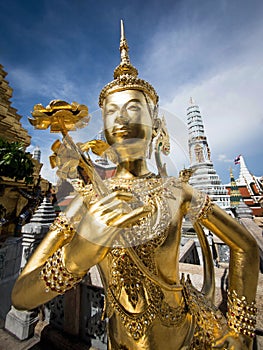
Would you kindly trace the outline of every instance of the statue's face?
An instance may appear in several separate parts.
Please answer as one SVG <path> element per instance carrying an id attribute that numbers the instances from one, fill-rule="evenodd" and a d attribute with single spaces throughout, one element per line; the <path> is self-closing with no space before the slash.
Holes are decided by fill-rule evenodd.
<path id="1" fill-rule="evenodd" d="M 150 109 L 142 92 L 135 90 L 125 90 L 111 94 L 105 99 L 103 111 L 104 127 L 105 136 L 109 145 L 116 145 L 121 144 L 127 146 L 144 145 L 144 147 L 148 146 L 152 136 L 152 119 L 150 113 Z"/>

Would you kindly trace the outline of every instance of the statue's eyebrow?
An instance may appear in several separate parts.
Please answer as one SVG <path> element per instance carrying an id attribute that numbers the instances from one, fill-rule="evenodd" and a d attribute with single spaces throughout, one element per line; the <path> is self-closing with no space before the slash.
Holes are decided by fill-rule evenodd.
<path id="1" fill-rule="evenodd" d="M 111 103 L 107 103 L 107 106 L 106 104 L 105 108 L 106 110 L 108 106 L 113 107 L 118 107 L 118 104 L 117 104 L 113 102 L 109 102 Z"/>
<path id="2" fill-rule="evenodd" d="M 143 103 L 138 99 L 131 99 L 133 100 L 129 100 L 126 104 L 127 105 L 130 103 L 134 103 L 135 102 L 141 104 Z"/>
<path id="3" fill-rule="evenodd" d="M 133 98 L 133 99 L 127 102 L 127 103 L 134 102 L 142 103 L 141 100 L 136 99 L 138 98 Z"/>

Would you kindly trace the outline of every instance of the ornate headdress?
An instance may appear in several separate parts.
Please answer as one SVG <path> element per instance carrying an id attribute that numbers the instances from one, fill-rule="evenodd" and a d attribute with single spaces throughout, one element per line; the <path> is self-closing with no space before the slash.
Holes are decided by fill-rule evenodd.
<path id="1" fill-rule="evenodd" d="M 127 42 L 125 37 L 123 21 L 121 19 L 121 30 L 120 49 L 121 61 L 119 65 L 115 68 L 114 73 L 114 80 L 106 85 L 102 90 L 99 97 L 99 106 L 101 107 L 103 106 L 103 102 L 107 95 L 112 93 L 129 89 L 132 89 L 141 91 L 147 95 L 153 102 L 156 106 L 158 102 L 158 96 L 154 88 L 146 81 L 138 78 L 138 72 L 136 68 L 131 65 L 128 52 L 129 50 Z"/>

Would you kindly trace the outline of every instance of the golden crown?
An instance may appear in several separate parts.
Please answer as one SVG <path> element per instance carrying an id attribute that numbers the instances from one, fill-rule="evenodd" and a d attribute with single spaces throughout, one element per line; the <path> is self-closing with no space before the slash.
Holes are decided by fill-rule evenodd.
<path id="1" fill-rule="evenodd" d="M 114 80 L 106 85 L 102 90 L 99 97 L 99 106 L 102 107 L 104 99 L 110 94 L 116 92 L 130 89 L 135 90 L 141 91 L 151 98 L 155 105 L 158 103 L 159 98 L 154 88 L 146 81 L 142 79 L 138 78 L 138 72 L 136 68 L 131 65 L 128 52 L 129 50 L 126 38 L 125 38 L 123 21 L 121 19 L 121 30 L 120 49 L 121 61 L 119 65 L 115 68 L 114 73 Z"/>

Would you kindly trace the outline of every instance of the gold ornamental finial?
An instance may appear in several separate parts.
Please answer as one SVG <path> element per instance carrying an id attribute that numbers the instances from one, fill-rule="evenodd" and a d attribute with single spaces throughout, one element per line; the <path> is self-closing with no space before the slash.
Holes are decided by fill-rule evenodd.
<path id="1" fill-rule="evenodd" d="M 99 106 L 102 107 L 104 99 L 110 94 L 120 91 L 132 89 L 141 91 L 147 95 L 153 102 L 156 106 L 158 102 L 158 96 L 154 88 L 146 81 L 142 79 L 138 78 L 138 72 L 136 68 L 131 64 L 129 56 L 129 49 L 127 41 L 125 35 L 123 19 L 121 21 L 120 49 L 120 64 L 115 68 L 114 73 L 114 80 L 106 85 L 102 90 L 99 97 Z"/>
<path id="2" fill-rule="evenodd" d="M 124 74 L 128 74 L 132 76 L 136 77 L 138 76 L 138 72 L 136 68 L 132 66 L 130 62 L 129 53 L 129 49 L 127 41 L 125 35 L 124 27 L 124 23 L 122 19 L 121 22 L 121 28 L 120 47 L 120 55 L 121 60 L 120 64 L 114 71 L 114 79 L 115 79 Z"/>
<path id="3" fill-rule="evenodd" d="M 125 35 L 124 26 L 123 20 L 121 20 L 121 32 L 120 45 L 121 63 L 122 64 L 127 63 L 125 64 L 130 64 L 129 54 L 128 53 L 129 49 Z"/>

